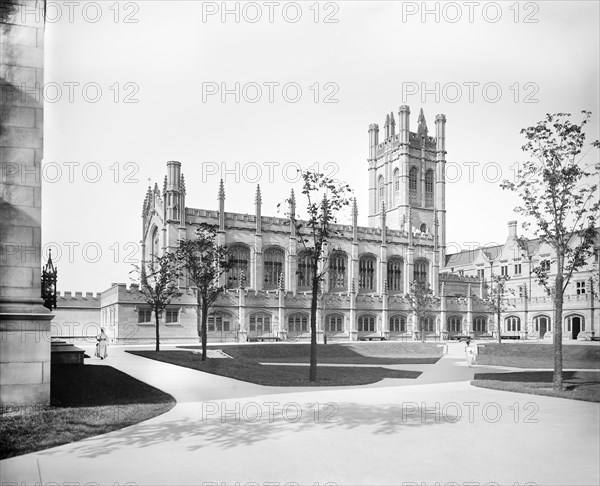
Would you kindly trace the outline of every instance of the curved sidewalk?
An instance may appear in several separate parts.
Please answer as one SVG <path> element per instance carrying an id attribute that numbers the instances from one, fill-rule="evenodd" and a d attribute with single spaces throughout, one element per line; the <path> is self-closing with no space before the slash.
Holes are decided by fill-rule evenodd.
<path id="1" fill-rule="evenodd" d="M 382 484 L 470 482 L 508 484 L 598 484 L 599 428 L 598 404 L 472 388 L 467 381 L 417 384 L 397 386 L 387 380 L 387 385 L 329 389 L 292 389 L 254 385 L 134 356 L 112 347 L 108 361 L 94 363 L 113 366 L 173 395 L 179 402 L 170 412 L 135 426 L 44 451 L 0 461 L 2 483 L 42 484 L 75 482 L 79 483 L 152 485 L 277 483 L 322 484 Z M 450 378 L 478 371 L 464 367 L 452 355 L 439 361 L 429 373 Z M 561 460 L 549 460 L 557 440 L 561 443 Z"/>

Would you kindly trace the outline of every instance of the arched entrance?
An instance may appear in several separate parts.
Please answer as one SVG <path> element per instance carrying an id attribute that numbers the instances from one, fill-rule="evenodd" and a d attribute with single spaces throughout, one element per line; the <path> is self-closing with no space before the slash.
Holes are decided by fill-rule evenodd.
<path id="1" fill-rule="evenodd" d="M 584 317 L 580 315 L 571 315 L 566 317 L 565 322 L 566 320 L 566 329 L 568 334 L 569 332 L 571 339 L 576 340 L 578 335 L 581 331 L 585 331 L 585 324 Z"/>

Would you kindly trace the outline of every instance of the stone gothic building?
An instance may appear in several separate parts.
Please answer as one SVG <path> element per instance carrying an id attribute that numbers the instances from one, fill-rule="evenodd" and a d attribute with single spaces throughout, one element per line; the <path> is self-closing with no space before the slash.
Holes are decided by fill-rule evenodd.
<path id="1" fill-rule="evenodd" d="M 387 115 L 382 136 L 378 124 L 369 125 L 368 188 L 368 227 L 357 226 L 359 208 L 354 201 L 350 225 L 338 225 L 327 252 L 328 266 L 318 310 L 319 340 L 325 332 L 329 340 L 355 340 L 362 339 L 415 340 L 418 327 L 406 296 L 413 279 L 429 283 L 441 302 L 435 316 L 424 319 L 423 326 L 429 340 L 467 335 L 491 338 L 498 326 L 484 300 L 491 273 L 509 273 L 515 277 L 509 282 L 517 290 L 500 321 L 501 334 L 521 338 L 549 338 L 552 330 L 551 299 L 529 277 L 530 270 L 542 259 L 552 261 L 551 249 L 533 243 L 530 256 L 515 253 L 516 222 L 509 223 L 509 235 L 505 245 L 446 255 L 445 162 L 445 115 L 435 116 L 435 136 L 430 136 L 422 109 L 414 133 L 410 129 L 410 107 L 400 106 L 397 131 L 394 113 Z M 310 263 L 303 252 L 291 221 L 296 211 L 296 202 L 292 191 L 288 218 L 264 216 L 259 186 L 256 190 L 254 215 L 226 212 L 226 188 L 219 184 L 216 209 L 186 208 L 186 188 L 181 162 L 169 161 L 163 187 L 149 187 L 143 204 L 142 263 L 164 252 L 176 250 L 180 239 L 193 238 L 198 224 L 207 223 L 218 226 L 218 244 L 226 244 L 235 263 L 227 277 L 228 287 L 213 307 L 207 324 L 210 341 L 283 340 L 302 340 L 310 337 Z M 59 298 L 59 311 L 78 308 L 87 313 L 99 308 L 99 321 L 117 341 L 154 340 L 154 318 L 148 306 L 136 299 L 134 287 L 114 283 L 111 288 L 91 300 L 80 295 Z M 598 304 L 589 281 L 594 263 L 577 275 L 565 303 L 565 338 L 585 338 L 598 331 Z M 161 337 L 166 341 L 197 340 L 195 296 L 186 285 L 186 293 L 163 313 Z"/>

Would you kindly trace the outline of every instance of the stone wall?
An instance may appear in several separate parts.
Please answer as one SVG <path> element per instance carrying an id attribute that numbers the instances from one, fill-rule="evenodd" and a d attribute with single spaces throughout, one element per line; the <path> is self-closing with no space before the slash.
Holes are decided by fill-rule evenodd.
<path id="1" fill-rule="evenodd" d="M 41 185 L 40 166 L 43 154 L 43 101 L 41 95 L 41 86 L 43 82 L 44 14 L 45 1 L 0 1 L 0 90 L 2 109 L 0 117 L 0 367 L 0 404 L 39 404 L 50 403 L 50 343 L 48 339 L 52 315 L 42 304 L 40 287 L 41 259 Z"/>

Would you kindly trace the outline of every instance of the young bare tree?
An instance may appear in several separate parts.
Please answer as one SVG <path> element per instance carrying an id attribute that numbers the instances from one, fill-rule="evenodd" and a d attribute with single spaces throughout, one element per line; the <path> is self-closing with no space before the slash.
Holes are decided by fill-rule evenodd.
<path id="1" fill-rule="evenodd" d="M 226 286 L 220 284 L 220 277 L 230 271 L 231 265 L 226 245 L 217 245 L 217 226 L 202 223 L 196 231 L 196 239 L 181 240 L 176 255 L 190 282 L 195 287 L 198 309 L 197 319 L 198 331 L 201 338 L 202 350 L 202 361 L 206 361 L 207 335 L 207 323 L 209 310 Z"/>
<path id="2" fill-rule="evenodd" d="M 514 210 L 525 217 L 524 230 L 530 229 L 534 236 L 554 249 L 556 271 L 551 273 L 548 265 L 540 265 L 533 270 L 539 282 L 548 289 L 553 297 L 554 309 L 554 373 L 553 386 L 555 390 L 562 390 L 562 340 L 563 296 L 574 272 L 583 266 L 591 255 L 594 241 L 597 237 L 597 225 L 600 206 L 598 195 L 597 175 L 600 171 L 600 163 L 585 165 L 583 152 L 586 136 L 584 130 L 591 113 L 583 110 L 583 119 L 580 124 L 570 122 L 570 113 L 547 114 L 545 119 L 521 131 L 527 141 L 521 149 L 531 157 L 518 172 L 515 181 L 503 180 L 502 187 L 518 194 L 523 204 Z M 596 139 L 591 145 L 598 148 L 600 144 Z"/>
<path id="3" fill-rule="evenodd" d="M 311 273 L 308 277 L 311 282 L 311 301 L 310 322 L 311 334 L 309 380 L 314 383 L 317 379 L 317 333 L 318 329 L 317 312 L 321 283 L 327 271 L 326 266 L 319 265 L 325 255 L 327 246 L 333 236 L 337 234 L 333 226 L 337 221 L 337 215 L 345 207 L 350 205 L 350 187 L 321 173 L 306 170 L 300 172 L 302 183 L 302 193 L 306 199 L 306 211 L 307 219 L 303 221 L 295 220 L 295 214 L 290 214 L 292 223 L 295 227 L 298 240 L 302 245 L 311 268 Z M 286 203 L 291 207 L 294 203 L 287 198 Z"/>
<path id="4" fill-rule="evenodd" d="M 501 315 L 509 309 L 510 305 L 508 301 L 509 296 L 513 294 L 512 289 L 508 289 L 506 282 L 511 278 L 507 275 L 491 275 L 490 285 L 487 285 L 487 298 L 483 299 L 483 304 L 492 311 L 495 317 L 498 343 L 501 344 Z"/>
<path id="5" fill-rule="evenodd" d="M 410 288 L 410 293 L 406 296 L 411 309 L 415 317 L 417 328 L 419 332 L 421 342 L 425 342 L 425 319 L 431 317 L 435 316 L 440 303 L 440 299 L 434 296 L 434 293 L 429 284 L 416 280 L 412 280 Z"/>
<path id="6" fill-rule="evenodd" d="M 151 255 L 151 260 L 146 264 L 145 268 L 135 265 L 132 271 L 138 284 L 138 297 L 149 305 L 155 317 L 156 337 L 156 351 L 160 351 L 160 339 L 159 324 L 161 315 L 165 308 L 174 300 L 182 295 L 178 283 L 182 273 L 174 254 L 168 252 L 161 256 Z"/>

